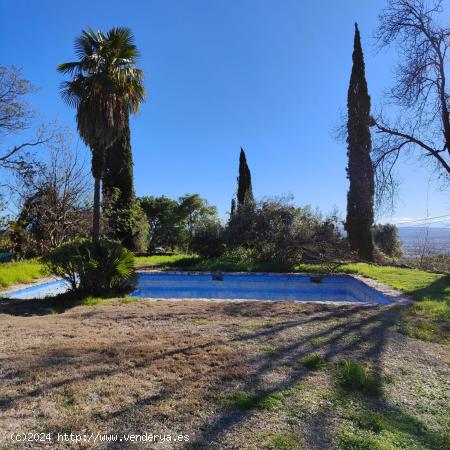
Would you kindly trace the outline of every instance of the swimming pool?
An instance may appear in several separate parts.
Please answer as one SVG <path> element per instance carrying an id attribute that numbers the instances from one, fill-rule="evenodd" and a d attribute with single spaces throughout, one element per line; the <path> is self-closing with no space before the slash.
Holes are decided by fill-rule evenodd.
<path id="1" fill-rule="evenodd" d="M 243 274 L 229 273 L 219 275 L 208 273 L 138 273 L 138 283 L 136 289 L 131 295 L 137 297 L 159 299 L 191 299 L 214 300 L 250 300 L 312 302 L 329 302 L 383 304 L 390 303 L 390 298 L 352 277 L 345 275 L 329 275 L 321 277 L 321 282 L 314 282 L 308 274 L 267 274 L 247 273 Z M 55 295 L 68 289 L 67 283 L 62 280 L 57 280 L 4 294 L 4 297 L 19 299 L 43 298 Z"/>

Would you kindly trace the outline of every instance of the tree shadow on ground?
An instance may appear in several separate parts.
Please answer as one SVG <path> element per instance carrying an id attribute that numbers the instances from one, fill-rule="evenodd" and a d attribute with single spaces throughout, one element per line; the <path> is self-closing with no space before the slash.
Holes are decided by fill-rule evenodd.
<path id="1" fill-rule="evenodd" d="M 449 301 L 450 297 L 450 274 L 441 277 L 435 280 L 431 283 L 425 287 L 414 290 L 408 292 L 413 298 L 419 301 L 425 299 L 435 300 L 440 301 Z"/>
<path id="2" fill-rule="evenodd" d="M 450 314 L 450 275 L 445 275 L 435 280 L 425 287 L 409 291 L 408 294 L 412 296 L 416 301 L 402 310 L 399 322 L 399 331 L 406 335 L 434 342 L 438 342 L 443 344 L 449 343 L 450 337 L 450 322 L 448 318 Z"/>
<path id="3" fill-rule="evenodd" d="M 359 401 L 362 410 L 381 412 L 390 422 L 386 428 L 394 432 L 408 434 L 407 439 L 415 440 L 431 448 L 443 448 L 444 438 L 437 433 L 430 431 L 421 421 L 388 402 L 383 393 L 384 377 L 382 363 L 383 353 L 392 327 L 398 319 L 398 308 L 383 308 L 374 315 L 357 319 L 354 313 L 360 311 L 356 307 L 352 312 L 347 309 L 344 313 L 348 319 L 345 324 L 340 323 L 308 336 L 308 344 L 302 339 L 278 348 L 275 353 L 265 357 L 258 357 L 259 361 L 257 368 L 239 389 L 243 392 L 260 395 L 263 400 L 278 394 L 287 395 L 309 375 L 308 371 L 297 366 L 292 370 L 291 374 L 279 382 L 271 383 L 264 382 L 264 378 L 278 367 L 293 362 L 319 351 L 327 361 L 331 361 L 342 358 L 353 358 L 369 365 L 378 380 L 380 389 L 378 395 L 369 395 L 359 392 L 350 392 L 336 385 L 335 396 L 350 402 Z M 197 435 L 195 440 L 185 444 L 184 449 L 199 449 L 222 448 L 222 439 L 227 433 L 235 431 L 256 411 L 251 408 L 240 408 L 233 405 L 222 410 L 211 420 L 202 426 L 202 431 Z M 330 420 L 329 408 L 322 407 L 314 414 L 310 416 L 309 425 L 310 434 L 307 448 L 333 448 L 336 444 L 336 424 L 326 423 Z M 348 442 L 341 448 L 380 448 L 373 437 L 372 442 L 365 437 L 359 438 L 357 434 L 348 438 Z M 239 336 L 240 340 L 255 339 L 263 335 L 268 336 L 278 333 L 288 326 L 297 326 L 294 322 L 249 335 Z M 335 317 L 332 313 L 318 320 L 324 322 Z M 342 311 L 335 314 L 342 317 Z M 262 443 L 257 448 L 265 448 Z M 300 435 L 304 430 L 297 430 Z M 348 336 L 356 336 L 349 340 Z M 331 372 L 335 369 L 329 366 Z M 299 446 L 305 445 L 299 441 Z"/>

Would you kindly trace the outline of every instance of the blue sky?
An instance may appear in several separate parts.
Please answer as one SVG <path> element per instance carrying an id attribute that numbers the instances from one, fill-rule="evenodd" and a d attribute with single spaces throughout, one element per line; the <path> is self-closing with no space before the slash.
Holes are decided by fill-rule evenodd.
<path id="1" fill-rule="evenodd" d="M 41 88 L 30 100 L 47 120 L 57 119 L 75 131 L 74 111 L 63 103 L 57 90 L 63 77 L 55 71 L 57 64 L 74 59 L 73 40 L 86 26 L 105 30 L 113 26 L 129 26 L 132 30 L 141 53 L 140 66 L 145 71 L 148 99 L 132 122 L 132 139 L 135 167 L 135 187 L 138 195 L 165 195 L 176 198 L 186 193 L 199 193 L 219 208 L 221 216 L 225 218 L 235 189 L 240 146 L 245 149 L 252 174 L 255 196 L 293 194 L 298 205 L 310 204 L 328 212 L 336 205 L 343 216 L 346 206 L 346 144 L 334 140 L 333 131 L 339 120 L 339 110 L 345 110 L 355 21 L 359 22 L 366 61 L 366 73 L 373 104 L 377 105 L 382 99 L 382 94 L 391 84 L 395 59 L 394 52 L 375 53 L 372 36 L 385 1 L 337 0 L 247 0 L 89 1 L 79 0 L 75 2 L 53 1 L 0 0 L 2 14 L 0 18 L 2 64 L 14 64 L 23 68 L 24 75 Z M 430 172 L 413 161 L 402 161 L 400 197 L 394 217 L 439 216 L 450 213 L 449 192 L 442 192 L 429 180 Z"/>

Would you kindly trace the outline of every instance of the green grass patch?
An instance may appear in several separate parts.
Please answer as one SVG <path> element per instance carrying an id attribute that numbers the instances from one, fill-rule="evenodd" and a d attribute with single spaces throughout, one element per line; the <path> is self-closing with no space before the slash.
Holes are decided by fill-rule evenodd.
<path id="1" fill-rule="evenodd" d="M 252 321 L 245 321 L 240 324 L 243 326 L 243 327 L 253 329 L 257 328 L 260 324 L 256 322 Z"/>
<path id="2" fill-rule="evenodd" d="M 366 412 L 356 417 L 356 421 L 359 428 L 370 431 L 375 433 L 379 433 L 385 429 L 386 429 L 388 423 L 385 417 L 381 414 L 377 412 Z"/>
<path id="3" fill-rule="evenodd" d="M 315 371 L 325 368 L 328 363 L 328 362 L 322 355 L 317 353 L 313 353 L 313 354 L 308 355 L 301 359 L 301 362 L 304 367 L 309 370 Z"/>
<path id="4" fill-rule="evenodd" d="M 126 296 L 119 299 L 119 302 L 125 304 L 132 303 L 138 301 L 139 299 L 138 297 Z"/>
<path id="5" fill-rule="evenodd" d="M 278 434 L 273 436 L 268 440 L 267 445 L 268 450 L 293 450 L 302 449 L 303 447 L 301 443 L 295 436 L 288 434 Z"/>
<path id="6" fill-rule="evenodd" d="M 238 391 L 231 396 L 230 406 L 243 410 L 261 409 L 262 410 L 274 410 L 279 408 L 282 404 L 284 398 L 284 394 L 280 392 L 270 393 L 258 392 L 250 392 Z"/>
<path id="7" fill-rule="evenodd" d="M 0 263 L 0 287 L 5 288 L 14 284 L 31 282 L 46 275 L 43 266 L 40 261 L 36 259 L 27 260 L 4 263 Z"/>
<path id="8" fill-rule="evenodd" d="M 441 449 L 448 448 L 448 441 L 444 435 L 440 433 L 431 431 L 420 421 L 414 417 L 395 409 L 392 411 L 383 413 L 378 411 L 373 411 L 364 409 L 349 416 L 351 422 L 349 426 L 345 426 L 341 432 L 339 443 L 339 448 L 343 450 L 365 449 L 388 450 L 401 449 L 408 450 Z"/>
<path id="9" fill-rule="evenodd" d="M 260 347 L 260 351 L 265 354 L 268 355 L 275 355 L 277 348 L 271 345 L 263 345 L 261 346 Z"/>
<path id="10" fill-rule="evenodd" d="M 88 296 L 86 297 L 80 298 L 77 302 L 77 304 L 81 305 L 88 306 L 96 305 L 102 303 L 109 299 L 105 298 Z"/>
<path id="11" fill-rule="evenodd" d="M 263 263 L 250 260 L 239 261 L 233 260 L 229 260 L 222 258 L 217 258 L 215 259 L 205 260 L 192 267 L 193 269 L 203 271 L 211 271 L 234 272 L 281 272 L 286 271 L 273 263 Z"/>
<path id="12" fill-rule="evenodd" d="M 248 334 L 250 333 L 260 326 L 260 324 L 256 322 L 250 321 L 243 321 L 245 322 L 241 322 L 240 325 L 239 332 L 243 334 Z"/>
<path id="13" fill-rule="evenodd" d="M 318 336 L 320 337 L 315 337 L 309 338 L 309 341 L 312 345 L 317 346 L 323 345 L 328 343 L 330 339 L 330 337 L 324 336 Z"/>
<path id="14" fill-rule="evenodd" d="M 424 300 L 414 304 L 410 308 L 411 312 L 418 316 L 433 320 L 434 321 L 450 321 L 450 310 L 449 306 L 446 302 L 442 302 L 434 300 Z"/>
<path id="15" fill-rule="evenodd" d="M 195 324 L 200 325 L 207 325 L 212 322 L 211 321 L 207 319 L 198 319 L 194 321 Z"/>
<path id="16" fill-rule="evenodd" d="M 243 271 L 257 271 L 278 272 L 283 271 L 280 267 L 272 263 L 262 263 L 256 262 L 250 259 L 245 259 L 241 260 L 234 258 L 228 258 L 224 256 L 219 258 L 214 258 L 206 260 L 202 260 L 199 256 L 191 254 L 176 254 L 172 255 L 162 255 L 140 256 L 136 257 L 135 261 L 138 266 L 142 266 L 162 269 L 179 268 L 202 271 L 222 271 L 226 272 Z"/>
<path id="17" fill-rule="evenodd" d="M 277 321 L 273 319 L 269 319 L 265 321 L 264 326 L 264 327 L 271 328 L 275 327 L 277 325 Z"/>
<path id="18" fill-rule="evenodd" d="M 356 431 L 344 431 L 340 436 L 338 449 L 341 450 L 394 450 L 400 447 L 394 447 L 388 442 L 386 442 L 379 437 L 371 433 Z"/>
<path id="19" fill-rule="evenodd" d="M 135 262 L 138 266 L 142 266 L 162 269 L 169 268 L 193 268 L 202 261 L 199 256 L 190 254 L 175 254 L 173 255 L 161 255 L 141 256 L 135 257 Z"/>
<path id="20" fill-rule="evenodd" d="M 363 365 L 358 362 L 350 360 L 339 360 L 337 364 L 335 376 L 337 382 L 340 386 L 350 390 L 364 392 L 368 394 L 375 395 L 380 394 L 380 387 L 381 387 L 379 378 L 374 374 L 368 371 Z"/>

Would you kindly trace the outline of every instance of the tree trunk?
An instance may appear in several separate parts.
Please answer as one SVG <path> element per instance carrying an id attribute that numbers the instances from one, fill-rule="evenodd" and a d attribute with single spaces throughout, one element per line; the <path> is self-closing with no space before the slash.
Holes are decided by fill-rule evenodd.
<path id="1" fill-rule="evenodd" d="M 100 185 L 101 179 L 96 176 L 94 186 L 94 194 L 93 215 L 93 219 L 92 238 L 93 242 L 98 242 L 100 234 Z"/>

